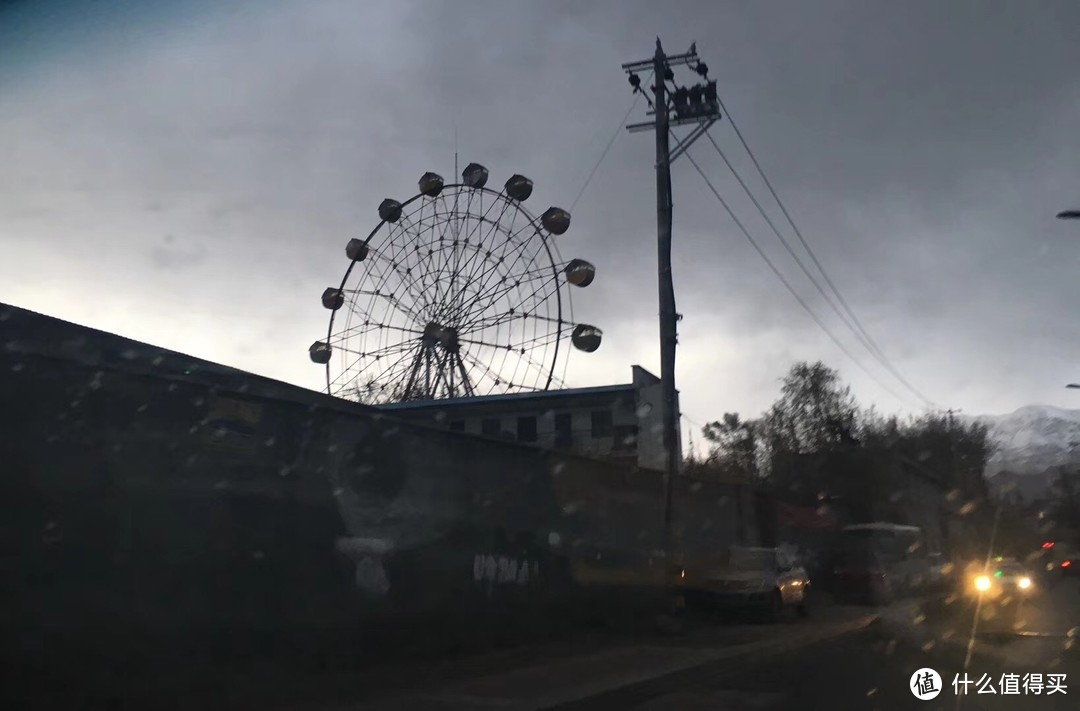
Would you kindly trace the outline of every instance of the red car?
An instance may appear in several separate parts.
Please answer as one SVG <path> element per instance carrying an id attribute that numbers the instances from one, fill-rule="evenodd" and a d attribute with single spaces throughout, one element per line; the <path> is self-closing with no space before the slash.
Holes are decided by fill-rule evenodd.
<path id="1" fill-rule="evenodd" d="M 893 585 L 878 555 L 869 549 L 854 548 L 839 552 L 833 560 L 831 570 L 831 586 L 833 594 L 838 600 L 879 604 L 888 604 L 894 595 Z"/>

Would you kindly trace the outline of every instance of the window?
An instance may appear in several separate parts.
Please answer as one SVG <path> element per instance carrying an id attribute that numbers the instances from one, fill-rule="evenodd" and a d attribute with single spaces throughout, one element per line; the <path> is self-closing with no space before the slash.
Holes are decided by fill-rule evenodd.
<path id="1" fill-rule="evenodd" d="M 537 439 L 537 418 L 534 416 L 517 417 L 517 440 L 524 442 L 535 442 Z"/>
<path id="2" fill-rule="evenodd" d="M 555 437 L 555 445 L 564 447 L 571 445 L 573 439 L 572 432 L 572 413 L 556 413 L 554 421 Z"/>
<path id="3" fill-rule="evenodd" d="M 591 434 L 593 438 L 606 438 L 613 436 L 612 418 L 612 414 L 610 410 L 600 410 L 591 412 Z"/>
<path id="4" fill-rule="evenodd" d="M 465 425 L 464 421 L 458 420 L 454 421 L 450 421 L 449 428 L 451 431 L 462 432 L 465 430 Z"/>
<path id="5" fill-rule="evenodd" d="M 501 424 L 499 418 L 484 418 L 481 423 L 481 431 L 484 436 L 497 437 L 501 435 Z"/>

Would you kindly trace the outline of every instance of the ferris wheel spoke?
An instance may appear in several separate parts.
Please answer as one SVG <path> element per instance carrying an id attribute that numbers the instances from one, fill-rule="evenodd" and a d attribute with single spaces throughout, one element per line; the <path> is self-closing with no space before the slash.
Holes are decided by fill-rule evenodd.
<path id="1" fill-rule="evenodd" d="M 386 324 L 375 322 L 367 322 L 358 326 L 341 331 L 331 335 L 330 342 L 332 345 L 338 343 L 351 337 L 362 336 L 366 334 L 383 330 L 388 330 L 418 336 L 422 336 L 424 332 L 419 330 L 396 326 L 391 324 Z M 363 331 L 355 331 L 359 328 L 363 328 Z"/>
<path id="2" fill-rule="evenodd" d="M 461 330 L 470 330 L 479 318 L 481 318 L 504 297 L 508 297 L 516 290 L 522 290 L 522 285 L 519 281 L 505 285 L 501 284 L 486 295 L 477 299 L 473 308 L 463 317 Z M 520 312 L 529 313 L 533 300 L 542 301 L 559 289 L 559 283 L 555 275 L 549 275 L 545 280 L 536 279 L 526 283 L 526 290 L 535 280 L 536 286 L 527 296 L 517 299 L 507 299 L 508 303 L 507 307 L 499 310 L 508 313 Z M 549 290 L 551 294 L 545 293 L 544 297 L 538 299 L 537 295 Z"/>
<path id="3" fill-rule="evenodd" d="M 391 270 L 400 284 L 406 291 L 414 303 L 418 304 L 421 313 L 425 310 L 430 308 L 430 301 L 422 288 L 418 290 L 411 286 L 408 262 L 405 262 L 405 271 L 402 271 L 402 259 L 403 253 L 407 255 L 407 241 L 402 241 L 401 245 L 393 242 L 394 250 L 391 255 L 383 254 L 381 249 L 371 250 L 369 254 L 374 257 L 373 262 L 380 262 L 383 269 L 377 276 L 384 281 Z M 423 321 L 423 317 L 417 321 Z"/>
<path id="4" fill-rule="evenodd" d="M 500 270 L 507 261 L 506 245 L 512 243 L 512 237 L 507 236 L 507 240 L 503 243 L 501 252 L 497 254 L 492 250 L 485 250 L 484 259 L 470 278 L 478 282 L 477 292 L 484 293 L 490 284 L 494 274 L 505 274 L 506 272 Z M 524 250 L 528 242 L 524 242 L 515 248 L 515 252 L 510 255 L 510 264 L 514 263 L 516 253 Z"/>
<path id="5" fill-rule="evenodd" d="M 418 265 L 426 260 L 423 283 L 425 293 L 431 293 L 431 317 L 436 318 L 435 311 L 439 304 L 443 303 L 443 296 L 438 284 L 446 263 L 443 252 L 447 239 L 448 231 L 452 245 L 457 242 L 460 229 L 458 225 L 459 214 L 456 209 L 459 193 L 455 193 L 455 210 L 447 212 L 445 220 L 439 220 L 437 208 L 434 208 L 434 217 L 430 230 L 432 238 L 428 244 L 426 253 L 417 249 Z M 445 208 L 446 203 L 444 195 L 440 192 L 440 199 Z M 438 265 L 432 264 L 432 258 L 438 254 Z M 470 208 L 472 197 L 470 193 L 469 202 Z M 431 277 L 430 284 L 426 277 Z"/>
<path id="6" fill-rule="evenodd" d="M 493 371 L 479 360 L 463 350 L 459 350 L 459 355 L 463 355 L 465 360 L 467 360 L 474 366 L 483 372 L 492 383 L 493 387 L 505 387 L 509 389 L 532 390 L 526 386 L 514 383 L 497 373 Z M 488 389 L 489 394 L 493 388 Z"/>
<path id="7" fill-rule="evenodd" d="M 437 250 L 438 241 L 434 239 L 426 242 L 415 241 L 408 253 L 406 275 L 412 277 L 423 295 L 422 300 L 425 305 L 425 312 L 427 320 L 433 318 L 440 302 L 440 296 L 436 281 L 437 270 L 434 262 L 437 254 L 441 260 L 441 247 Z"/>
<path id="8" fill-rule="evenodd" d="M 384 382 L 387 377 L 404 363 L 409 363 L 411 358 L 414 357 L 414 351 L 421 352 L 425 349 L 418 341 L 412 349 L 405 352 L 375 376 L 371 379 L 376 382 Z M 385 389 L 385 384 L 382 388 Z"/>
<path id="9" fill-rule="evenodd" d="M 472 243 L 474 238 L 487 221 L 489 225 L 486 234 L 482 234 L 476 243 L 477 247 L 471 256 L 466 261 L 464 265 L 458 263 L 456 270 L 460 274 L 465 274 L 466 276 L 461 288 L 455 292 L 455 298 L 452 304 L 452 313 L 456 314 L 463 308 L 466 290 L 475 277 L 475 263 L 477 256 L 484 253 L 483 247 L 484 241 L 498 231 L 504 217 L 511 203 L 505 200 L 501 201 L 494 201 L 466 237 L 466 243 Z M 503 205 L 498 216 L 494 220 L 486 221 L 487 214 L 495 204 Z M 516 217 L 517 209 L 512 214 L 511 220 Z"/>
<path id="10" fill-rule="evenodd" d="M 501 342 L 497 342 L 493 339 L 488 340 L 475 338 L 467 339 L 459 339 L 460 343 L 495 349 L 496 351 L 513 353 L 522 350 L 534 350 L 551 344 L 558 340 L 560 336 L 557 332 L 546 331 L 539 335 L 529 337 L 521 336 Z"/>
<path id="11" fill-rule="evenodd" d="M 526 265 L 525 271 L 529 271 L 535 262 L 538 255 L 546 251 L 542 245 L 534 252 Z M 494 302 L 490 296 L 488 296 L 486 305 L 478 304 L 477 303 L 475 311 L 483 312 L 482 309 L 486 309 L 490 304 Z M 557 292 L 559 284 L 557 274 L 558 273 L 553 271 L 552 274 L 553 280 L 549 283 L 555 287 L 555 292 Z M 514 284 L 510 291 L 518 284 Z M 505 291 L 505 286 L 501 288 Z M 496 287 L 497 291 L 500 287 Z"/>
<path id="12" fill-rule="evenodd" d="M 460 223 L 452 236 L 451 244 L 453 251 L 452 260 L 449 256 L 441 259 L 439 270 L 435 278 L 437 298 L 439 304 L 452 305 L 457 299 L 457 288 L 456 283 L 459 277 L 460 260 L 458 248 L 463 241 L 467 244 L 470 240 L 470 228 L 468 222 L 472 214 L 472 208 L 473 192 L 469 196 L 469 202 L 464 219 L 465 236 L 462 240 Z M 479 198 L 479 210 L 482 211 L 478 219 L 478 224 L 482 224 L 487 217 L 487 213 L 500 201 L 493 201 L 484 211 L 483 202 L 483 191 L 475 191 Z M 443 282 L 443 275 L 449 266 L 449 270 L 446 292 L 442 292 L 437 286 Z M 445 314 L 440 314 L 440 318 L 445 318 Z M 440 241 L 444 240 L 441 236 Z"/>
<path id="13" fill-rule="evenodd" d="M 470 304 L 460 313 L 455 315 L 459 322 L 465 323 L 479 315 L 483 314 L 498 301 L 497 294 L 503 293 L 508 289 L 513 289 L 520 285 L 519 278 L 508 270 L 503 270 L 501 262 L 491 265 L 482 282 L 478 284 L 472 293 L 474 297 Z"/>
<path id="14" fill-rule="evenodd" d="M 356 357 L 341 373 L 331 384 L 338 382 L 342 377 L 346 376 L 356 371 L 357 375 L 365 369 L 363 368 L 356 370 L 357 365 L 362 361 L 369 360 L 373 362 L 379 362 L 384 357 L 392 357 L 401 352 L 407 353 L 416 347 L 416 342 L 405 342 L 391 347 L 380 349 L 373 351 L 357 351 L 353 349 L 339 348 L 338 350 Z"/>
<path id="15" fill-rule="evenodd" d="M 553 270 L 549 265 L 517 274 L 514 281 L 509 286 L 503 285 L 486 293 L 478 291 L 473 292 L 475 299 L 470 307 L 459 316 L 464 322 L 478 314 L 482 314 L 502 296 L 516 288 L 522 283 L 528 284 L 534 282 L 550 283 L 559 272 L 557 267 Z M 503 275 L 509 277 L 509 271 Z M 480 300 L 486 296 L 486 300 Z"/>
<path id="16" fill-rule="evenodd" d="M 394 343 L 372 349 L 360 351 L 352 348 L 340 347 L 337 349 L 343 352 L 355 355 L 361 358 L 371 359 L 376 363 L 384 357 L 393 355 L 399 352 L 413 349 L 416 345 L 416 341 L 399 341 Z"/>
<path id="17" fill-rule="evenodd" d="M 458 326 L 459 333 L 464 334 L 485 330 L 503 323 L 510 323 L 519 320 L 524 321 L 531 318 L 556 322 L 560 319 L 553 319 L 537 313 L 537 309 L 542 306 L 544 302 L 542 298 L 536 300 L 535 308 L 527 298 L 519 302 L 515 301 L 513 306 L 509 305 L 495 309 L 489 308 L 482 311 L 478 309 L 471 319 L 463 322 Z M 536 289 L 529 298 L 538 293 L 540 289 Z"/>
<path id="18" fill-rule="evenodd" d="M 459 326 L 459 334 L 464 334 L 479 333 L 498 326 L 505 323 L 511 323 L 517 320 L 524 320 L 528 318 L 527 314 L 521 312 L 501 311 L 501 312 L 464 323 Z"/>
<path id="19" fill-rule="evenodd" d="M 529 244 L 529 240 L 526 240 L 516 247 L 513 252 L 507 255 L 506 250 L 506 245 L 510 244 L 512 240 L 508 239 L 503 245 L 502 251 L 494 263 L 497 266 L 488 270 L 477 290 L 481 293 L 486 293 L 491 285 L 491 280 L 494 274 L 499 273 L 497 268 L 506 262 L 508 255 L 511 263 L 516 263 Z M 504 272 L 501 276 L 505 276 Z"/>
<path id="20" fill-rule="evenodd" d="M 478 297 L 474 306 L 462 320 L 461 331 L 468 331 L 474 329 L 476 323 L 481 322 L 494 307 L 501 302 L 507 304 L 497 310 L 503 313 L 513 314 L 518 313 L 531 314 L 557 291 L 560 285 L 557 275 L 548 275 L 547 279 L 537 279 L 525 284 L 524 289 L 519 282 L 499 287 L 482 297 Z M 535 283 L 535 287 L 527 295 L 510 298 L 515 290 L 523 292 Z"/>
<path id="21" fill-rule="evenodd" d="M 511 218 L 511 223 L 507 231 L 500 230 L 500 222 L 493 223 L 487 234 L 482 236 L 478 243 L 478 248 L 467 266 L 468 275 L 465 284 L 470 285 L 477 283 L 482 272 L 485 268 L 489 271 L 498 269 L 502 265 L 502 261 L 498 257 L 494 262 L 488 263 L 493 254 L 491 247 L 495 234 L 507 234 L 507 240 L 512 240 L 513 223 L 516 218 L 517 211 L 513 211 Z M 462 313 L 469 309 L 463 292 L 455 307 L 454 317 L 460 319 Z M 483 255 L 478 263 L 476 259 Z M 504 203 L 504 212 L 507 207 Z M 487 247 L 483 247 L 486 241 Z"/>
<path id="22" fill-rule="evenodd" d="M 527 350 L 523 349 L 517 353 L 518 357 L 524 361 L 530 366 L 535 369 L 539 376 L 543 377 L 548 375 L 550 370 L 547 366 L 532 359 L 529 355 Z M 552 381 L 561 388 L 565 387 L 565 383 L 559 378 L 552 373 Z"/>
<path id="23" fill-rule="evenodd" d="M 423 319 L 421 315 L 407 307 L 402 301 L 392 294 L 382 293 L 381 289 L 371 290 L 356 289 L 352 290 L 345 289 L 342 293 L 351 293 L 359 296 L 378 297 L 383 298 L 396 307 L 401 314 L 416 323 L 423 323 Z M 355 301 L 350 304 L 352 312 L 360 316 L 367 317 L 367 314 L 358 308 Z"/>
<path id="24" fill-rule="evenodd" d="M 493 340 L 484 340 L 476 338 L 460 338 L 459 343 L 481 346 L 503 351 L 513 352 L 522 349 L 536 349 L 553 343 L 561 338 L 559 332 L 546 331 L 542 334 L 530 337 L 521 336 L 513 339 L 498 343 Z"/>
<path id="25" fill-rule="evenodd" d="M 436 298 L 432 296 L 426 277 L 430 268 L 430 258 L 438 241 L 431 237 L 426 240 L 424 236 L 429 233 L 433 236 L 440 223 L 439 216 L 433 204 L 430 227 L 423 222 L 422 206 L 400 220 L 393 233 L 395 250 L 391 258 L 398 280 L 409 289 L 410 296 L 419 304 L 425 320 L 430 319 L 433 308 L 438 303 Z M 420 224 L 412 222 L 411 216 L 420 212 Z M 413 276 L 414 270 L 420 276 Z"/>

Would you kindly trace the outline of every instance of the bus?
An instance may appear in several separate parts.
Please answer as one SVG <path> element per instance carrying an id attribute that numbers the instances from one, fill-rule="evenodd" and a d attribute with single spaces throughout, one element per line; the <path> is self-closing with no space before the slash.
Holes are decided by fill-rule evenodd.
<path id="1" fill-rule="evenodd" d="M 846 525 L 841 531 L 841 542 L 847 548 L 869 549 L 876 554 L 891 582 L 891 586 L 895 592 L 903 594 L 918 593 L 930 584 L 935 563 L 934 556 L 927 550 L 923 533 L 920 527 L 883 522 Z"/>

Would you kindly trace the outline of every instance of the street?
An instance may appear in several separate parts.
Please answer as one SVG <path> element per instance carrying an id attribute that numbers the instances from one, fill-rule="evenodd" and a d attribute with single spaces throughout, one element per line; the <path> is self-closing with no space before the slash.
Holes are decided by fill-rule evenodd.
<path id="1" fill-rule="evenodd" d="M 1047 583 L 1037 602 L 1025 609 L 1022 627 L 1012 630 L 981 624 L 971 636 L 973 609 L 958 600 L 945 606 L 939 598 L 902 601 L 882 610 L 821 603 L 808 620 L 791 620 L 774 625 L 702 624 L 672 638 L 640 640 L 603 650 L 542 660 L 496 672 L 497 662 L 473 677 L 411 691 L 338 700 L 328 706 L 335 709 L 423 708 L 432 709 L 477 709 L 495 706 L 517 709 L 632 709 L 636 711 L 692 711 L 696 709 L 789 709 L 794 705 L 810 709 L 1076 709 L 1080 668 L 1080 651 L 1073 638 L 1080 615 L 1080 582 L 1055 579 Z M 923 667 L 935 670 L 940 677 L 935 698 L 923 700 L 914 696 L 912 674 Z"/>
<path id="2" fill-rule="evenodd" d="M 926 619 L 912 605 L 897 605 L 898 615 L 883 615 L 882 623 L 862 632 L 825 641 L 812 647 L 745 665 L 727 666 L 679 688 L 668 689 L 627 708 L 643 711 L 711 709 L 788 709 L 795 705 L 811 709 L 1076 709 L 1080 692 L 1080 596 L 1080 582 L 1073 580 L 1051 580 L 1041 599 L 1024 611 L 1022 628 L 1006 633 L 998 626 L 981 632 L 977 626 L 970 661 L 966 668 L 967 643 L 971 638 L 972 611 L 959 605 L 938 620 Z M 911 674 L 927 666 L 939 673 L 944 686 L 935 699 L 922 701 L 911 692 Z M 1016 693 L 1002 694 L 1002 675 L 1018 675 Z M 1065 691 L 1048 692 L 1050 674 L 1064 674 Z M 1025 694 L 1024 677 L 1029 674 L 1042 674 L 1043 690 L 1036 696 L 1031 677 Z M 912 611 L 906 619 L 902 610 Z"/>
<path id="3" fill-rule="evenodd" d="M 573 634 L 541 644 L 441 659 L 346 663 L 322 671 L 280 667 L 255 670 L 172 695 L 168 708 L 351 711 L 394 709 L 474 710 L 496 707 L 519 710 L 566 709 L 655 711 L 709 709 L 870 709 L 1076 709 L 1080 686 L 1080 581 L 1055 578 L 1039 583 L 1040 595 L 1013 620 L 995 616 L 973 627 L 973 605 L 941 596 L 899 601 L 885 608 L 835 604 L 825 596 L 816 599 L 807 620 L 793 616 L 776 623 L 735 619 L 713 620 L 692 616 L 681 631 L 590 634 Z M 922 701 L 913 695 L 913 673 L 926 667 L 937 672 L 936 698 Z M 130 707 L 164 708 L 160 689 Z"/>

